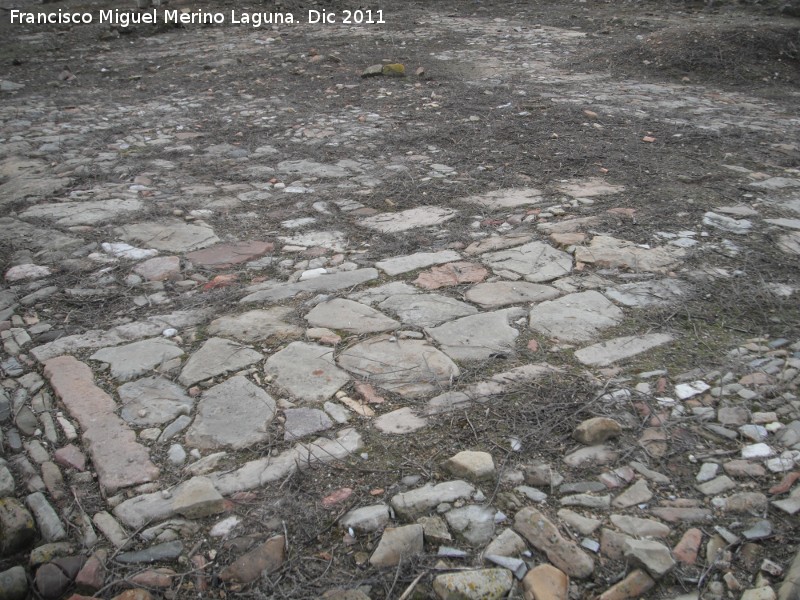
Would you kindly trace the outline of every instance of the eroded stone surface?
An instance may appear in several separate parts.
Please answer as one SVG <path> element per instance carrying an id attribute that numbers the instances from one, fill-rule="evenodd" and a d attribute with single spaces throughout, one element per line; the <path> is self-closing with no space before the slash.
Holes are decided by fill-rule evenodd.
<path id="1" fill-rule="evenodd" d="M 101 361 L 109 364 L 112 375 L 121 381 L 128 381 L 139 376 L 147 374 L 153 370 L 157 370 L 171 360 L 183 356 L 184 351 L 173 342 L 163 338 L 152 338 L 121 346 L 104 348 L 94 353 L 90 358 L 94 360 Z"/>
<path id="2" fill-rule="evenodd" d="M 275 384 L 285 389 L 295 398 L 308 402 L 324 402 L 350 380 L 349 374 L 336 366 L 332 349 L 325 346 L 303 342 L 293 342 L 285 348 L 269 357 L 265 365 L 265 371 L 274 376 Z"/>
<path id="3" fill-rule="evenodd" d="M 544 283 L 569 274 L 572 269 L 572 257 L 565 253 L 542 242 L 533 242 L 511 249 L 483 254 L 481 258 L 497 274 L 510 273 L 534 283 Z"/>
<path id="4" fill-rule="evenodd" d="M 183 384 L 188 386 L 197 382 L 246 367 L 263 359 L 263 355 L 252 349 L 235 342 L 223 338 L 213 337 L 206 341 L 201 348 L 194 353 L 185 364 L 179 376 L 179 381 Z"/>
<path id="5" fill-rule="evenodd" d="M 595 290 L 566 295 L 556 300 L 542 302 L 531 309 L 529 316 L 530 327 L 537 332 L 568 342 L 583 342 L 592 340 L 604 329 L 617 325 L 622 321 L 623 312 L 604 296 Z"/>

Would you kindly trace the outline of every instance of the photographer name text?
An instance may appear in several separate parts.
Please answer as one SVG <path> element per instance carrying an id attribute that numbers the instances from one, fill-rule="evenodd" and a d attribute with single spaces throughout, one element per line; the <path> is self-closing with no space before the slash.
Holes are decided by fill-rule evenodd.
<path id="1" fill-rule="evenodd" d="M 48 13 L 28 12 L 16 9 L 10 9 L 11 24 L 43 25 L 88 24 L 96 23 L 128 27 L 132 25 L 147 24 L 170 23 L 184 25 L 244 25 L 256 28 L 266 26 L 305 23 L 312 25 L 377 25 L 386 23 L 383 10 L 375 10 L 363 9 L 334 11 L 322 10 L 308 10 L 304 15 L 305 21 L 290 12 L 245 12 L 233 10 L 226 12 L 217 12 L 156 9 L 140 12 L 133 12 L 117 9 L 101 10 L 96 13 L 88 12 L 73 12 L 61 10 Z"/>

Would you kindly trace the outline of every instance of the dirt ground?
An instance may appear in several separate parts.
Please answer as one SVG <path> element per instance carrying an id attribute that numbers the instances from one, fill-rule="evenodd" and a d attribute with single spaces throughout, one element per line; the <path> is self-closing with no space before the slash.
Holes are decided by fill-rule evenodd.
<path id="1" fill-rule="evenodd" d="M 50 122 L 112 106 L 132 117 L 88 132 L 87 155 L 96 156 L 123 137 L 175 127 L 202 135 L 203 142 L 251 149 L 268 144 L 280 153 L 325 163 L 347 158 L 371 162 L 377 183 L 357 200 L 376 211 L 421 206 L 456 206 L 460 198 L 504 188 L 531 186 L 554 193 L 558 181 L 599 176 L 625 188 L 612 205 L 631 212 L 604 213 L 592 230 L 648 245 L 663 231 L 696 230 L 707 210 L 752 200 L 751 189 L 729 165 L 772 174 L 800 168 L 800 8 L 797 2 L 583 1 L 494 1 L 488 0 L 379 2 L 362 8 L 383 9 L 386 25 L 352 27 L 299 25 L 252 29 L 245 26 L 25 26 L 9 24 L 9 9 L 97 11 L 119 3 L 69 0 L 40 6 L 24 0 L 4 0 L 0 20 L 0 79 L 25 84 L 23 92 L 1 100 L 12 105 L 47 100 Z M 251 543 L 288 530 L 292 541 L 286 563 L 277 573 L 243 589 L 213 579 L 203 598 L 313 598 L 334 587 L 366 588 L 371 598 L 398 598 L 421 573 L 437 573 L 438 557 L 428 554 L 391 571 L 372 568 L 366 560 L 381 536 L 344 539 L 335 521 L 349 509 L 392 494 L 407 474 L 441 479 L 440 462 L 459 450 L 478 446 L 500 453 L 509 464 L 539 460 L 558 462 L 570 445 L 570 432 L 585 417 L 614 413 L 615 407 L 596 403 L 598 381 L 575 367 L 569 376 L 561 375 L 460 413 L 423 437 L 365 436 L 370 460 L 355 458 L 299 472 L 280 485 L 240 496 L 235 511 L 250 524 L 249 535 L 213 548 L 221 565 Z M 614 332 L 633 335 L 667 323 L 682 335 L 680 345 L 657 351 L 636 365 L 641 371 L 668 365 L 672 373 L 725 367 L 728 350 L 753 337 L 800 339 L 800 314 L 796 298 L 769 294 L 765 283 L 799 287 L 798 257 L 777 248 L 778 231 L 766 230 L 736 238 L 737 258 L 726 255 L 725 246 L 687 258 L 685 269 L 729 269 L 735 276 L 694 280 L 693 293 L 680 306 L 646 308 Z M 473 206 L 449 221 L 444 234 L 424 230 L 388 235 L 353 226 L 335 214 L 317 215 L 320 226 L 344 230 L 363 265 L 388 257 L 469 244 L 475 220 L 491 224 L 492 213 Z M 176 200 L 149 206 L 148 218 L 169 218 L 175 208 L 197 208 L 177 193 L 184 182 L 245 184 L 255 175 L 234 159 L 197 159 L 182 161 L 173 186 Z M 224 212 L 213 224 L 220 238 L 244 239 L 276 233 L 279 222 L 296 216 L 296 198 L 286 195 L 261 206 L 255 221 Z M 133 308 L 123 293 L 94 304 L 52 305 L 54 313 L 69 313 L 63 333 L 110 327 L 124 315 L 146 317 L 151 307 Z M 73 175 L 72 190 L 129 180 L 151 167 L 156 151 L 131 149 L 116 169 L 90 168 Z M 271 11 L 344 10 L 358 7 L 340 2 L 170 2 L 169 7 Z M 693 474 L 683 457 L 704 440 L 695 433 L 677 437 L 661 466 L 675 478 L 674 493 L 693 487 Z M 768 543 L 772 560 L 788 559 L 800 544 L 800 528 L 790 517 L 774 515 L 776 534 Z M 218 314 L 235 309 L 239 291 L 225 288 L 176 300 L 173 309 L 212 307 Z M 619 579 L 624 563 L 604 560 L 593 579 L 572 589 L 575 598 L 593 598 Z M 408 171 L 382 171 L 376 167 L 423 153 L 456 170 L 454 175 L 436 179 L 410 161 Z M 649 596 L 667 598 L 703 584 L 707 574 L 690 565 Z M 405 78 L 360 78 L 365 67 L 388 62 L 405 64 Z M 328 510 L 320 504 L 321 495 L 345 487 L 355 489 L 347 503 Z M 469 384 L 517 363 L 466 368 L 461 381 Z M 190 569 L 167 598 L 199 598 Z M 500 486 L 486 492 L 501 511 L 514 512 L 514 499 Z M 59 276 L 59 287 L 79 287 L 86 273 L 67 268 Z M 6 239 L 0 246 L 0 269 L 9 269 L 16 249 Z M 82 508 L 99 511 L 104 502 L 97 491 L 86 489 Z M 320 142 L 293 137 L 298 130 L 331 130 Z M 430 578 L 423 578 L 407 598 L 431 597 Z M 253 447 L 239 458 L 246 461 L 275 450 L 272 444 Z M 101 242 L 112 222 L 83 233 L 86 240 Z M 507 450 L 511 436 L 524 440 L 524 457 Z M 772 218 L 793 216 L 775 204 L 766 212 Z M 9 215 L 28 206 L 22 199 L 3 208 Z M 597 206 L 580 206 L 575 216 L 597 214 Z M 207 550 L 215 543 L 197 537 L 196 544 Z M 183 475 L 177 470 L 164 477 L 177 483 Z M 356 114 L 346 133 L 339 122 Z"/>

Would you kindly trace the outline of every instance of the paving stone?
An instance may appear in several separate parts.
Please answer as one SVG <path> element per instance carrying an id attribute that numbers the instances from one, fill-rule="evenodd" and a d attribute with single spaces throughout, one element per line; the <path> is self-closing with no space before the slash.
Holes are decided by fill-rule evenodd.
<path id="1" fill-rule="evenodd" d="M 162 377 L 149 377 L 127 383 L 119 387 L 117 391 L 122 407 L 120 415 L 126 422 L 141 426 L 161 425 L 172 420 L 182 414 L 190 414 L 196 401 L 186 394 L 183 388 Z"/>
<path id="2" fill-rule="evenodd" d="M 384 414 L 376 418 L 373 422 L 373 426 L 384 434 L 405 434 L 414 432 L 427 426 L 429 421 L 426 418 L 417 416 L 412 408 L 408 407 L 404 407 Z"/>
<path id="3" fill-rule="evenodd" d="M 207 328 L 208 333 L 215 336 L 230 337 L 245 343 L 251 343 L 264 340 L 273 337 L 288 339 L 299 337 L 303 332 L 303 328 L 288 322 L 295 311 L 290 307 L 277 306 L 261 310 L 252 310 L 236 315 L 220 317 L 212 321 Z"/>
<path id="4" fill-rule="evenodd" d="M 562 460 L 568 465 L 575 468 L 582 468 L 589 464 L 598 465 L 607 464 L 616 460 L 618 454 L 606 446 L 602 445 L 597 445 L 579 449 L 565 456 Z"/>
<path id="5" fill-rule="evenodd" d="M 180 275 L 180 258 L 177 256 L 167 256 L 163 257 L 155 257 L 138 264 L 133 268 L 133 272 L 142 277 L 148 281 L 164 281 L 177 279 Z"/>
<path id="6" fill-rule="evenodd" d="M 626 559 L 645 568 L 650 575 L 657 579 L 659 579 L 668 573 L 675 566 L 675 562 L 672 558 L 669 549 L 661 543 L 649 540 L 638 540 L 630 539 L 625 542 L 624 555 Z"/>
<path id="7" fill-rule="evenodd" d="M 376 567 L 390 567 L 395 566 L 405 561 L 411 560 L 423 553 L 423 528 L 418 523 L 394 528 L 386 528 L 375 550 L 369 560 L 370 564 Z"/>
<path id="8" fill-rule="evenodd" d="M 522 207 L 536 204 L 542 201 L 542 191 L 532 188 L 521 187 L 523 188 L 513 188 L 490 191 L 484 194 L 477 195 L 464 198 L 461 201 L 474 204 L 490 210 L 497 210 Z"/>
<path id="9" fill-rule="evenodd" d="M 214 449 L 225 446 L 237 449 L 246 448 L 269 439 L 268 427 L 276 415 L 276 403 L 270 395 L 243 376 L 234 376 L 226 381 L 210 388 L 204 392 L 197 406 L 197 414 L 192 425 L 186 435 L 186 443 L 191 446 L 206 449 Z"/>
<path id="10" fill-rule="evenodd" d="M 349 289 L 358 285 L 378 278 L 379 274 L 376 268 L 365 268 L 351 271 L 344 271 L 322 275 L 314 278 L 292 283 L 277 281 L 271 281 L 248 287 L 247 291 L 252 292 L 240 300 L 241 303 L 270 303 L 294 297 L 303 292 L 332 292 L 344 289 Z"/>
<path id="11" fill-rule="evenodd" d="M 123 548 L 128 547 L 131 543 L 131 537 L 122 527 L 112 515 L 105 511 L 100 511 L 93 516 L 92 521 L 94 524 L 106 538 L 116 548 Z"/>
<path id="12" fill-rule="evenodd" d="M 134 213 L 141 211 L 144 207 L 143 202 L 137 199 L 126 198 L 118 199 L 75 202 L 65 202 L 38 204 L 22 211 L 19 216 L 24 219 L 41 219 L 52 220 L 57 224 L 65 227 L 79 225 L 94 225 L 106 222 L 113 219 L 123 218 Z"/>
<path id="13" fill-rule="evenodd" d="M 160 222 L 145 222 L 130 224 L 117 228 L 116 232 L 123 241 L 131 243 L 141 243 L 147 247 L 166 252 L 173 252 L 182 253 L 210 246 L 220 241 L 210 227 L 189 224 L 178 220 L 165 220 Z"/>
<path id="14" fill-rule="evenodd" d="M 556 298 L 561 294 L 558 290 L 550 286 L 522 281 L 511 282 L 507 281 L 480 283 L 470 288 L 465 294 L 465 298 L 470 302 L 477 304 L 486 310 L 514 304 L 524 304 L 540 302 Z"/>
<path id="15" fill-rule="evenodd" d="M 625 190 L 624 186 L 610 184 L 601 178 L 588 178 L 583 180 L 577 180 L 560 184 L 557 189 L 568 195 L 577 198 L 587 198 L 614 194 L 619 193 Z"/>
<path id="16" fill-rule="evenodd" d="M 544 243 L 536 241 L 519 246 L 512 249 L 486 253 L 482 255 L 482 259 L 496 274 L 509 273 L 515 274 L 528 282 L 539 283 L 547 282 L 569 274 L 572 270 L 572 260 L 571 256 Z"/>
<path id="17" fill-rule="evenodd" d="M 484 550 L 484 555 L 504 556 L 515 557 L 520 555 L 527 550 L 527 545 L 523 538 L 511 529 L 504 529 L 501 533 L 494 538 Z"/>
<path id="18" fill-rule="evenodd" d="M 499 600 L 507 595 L 514 583 L 512 573 L 506 569 L 483 569 L 479 570 L 462 571 L 442 574 L 436 576 L 433 581 L 433 590 L 441 600 Z"/>
<path id="19" fill-rule="evenodd" d="M 646 593 L 657 584 L 644 570 L 639 569 L 635 569 L 628 574 L 624 579 L 613 586 L 600 595 L 598 600 L 625 600 L 643 597 Z"/>
<path id="20" fill-rule="evenodd" d="M 463 252 L 470 256 L 479 255 L 486 252 L 502 250 L 527 243 L 533 239 L 533 235 L 526 233 L 512 233 L 508 235 L 493 235 L 487 238 L 471 243 Z"/>
<path id="21" fill-rule="evenodd" d="M 628 508 L 637 505 L 649 502 L 652 498 L 653 494 L 644 479 L 640 479 L 635 483 L 620 494 L 613 500 L 612 505 L 618 508 Z"/>
<path id="22" fill-rule="evenodd" d="M 461 451 L 444 462 L 443 467 L 454 476 L 475 482 L 495 480 L 496 472 L 494 462 L 491 454 L 487 452 L 477 451 Z"/>
<path id="23" fill-rule="evenodd" d="M 476 490 L 473 486 L 462 480 L 456 480 L 433 485 L 429 484 L 420 488 L 397 494 L 391 498 L 391 506 L 400 517 L 411 520 L 424 515 L 434 507 L 444 502 L 450 502 L 469 499 Z"/>
<path id="24" fill-rule="evenodd" d="M 180 491 L 174 495 L 173 506 L 173 511 L 189 519 L 198 519 L 225 512 L 224 500 L 211 481 L 207 478 L 198 476 L 190 479 L 181 486 Z"/>
<path id="25" fill-rule="evenodd" d="M 699 491 L 705 495 L 716 495 L 735 488 L 737 487 L 736 483 L 727 476 L 723 475 L 702 484 L 698 484 L 696 487 Z"/>
<path id="26" fill-rule="evenodd" d="M 58 515 L 41 492 L 37 492 L 26 496 L 26 503 L 33 514 L 38 528 L 43 540 L 47 542 L 53 542 L 65 539 L 67 535 L 65 530 Z"/>
<path id="27" fill-rule="evenodd" d="M 332 427 L 333 423 L 326 413 L 319 409 L 305 408 L 294 408 L 292 409 L 286 409 L 284 413 L 286 420 L 284 424 L 284 440 L 291 440 L 298 439 L 317 432 L 324 431 Z"/>
<path id="28" fill-rule="evenodd" d="M 526 507 L 516 513 L 514 528 L 521 534 L 538 550 L 545 553 L 551 563 L 569 576 L 581 579 L 589 577 L 594 569 L 594 561 L 573 542 L 562 537 L 557 528 L 539 511 L 530 507 Z"/>
<path id="29" fill-rule="evenodd" d="M 13 496 L 15 489 L 15 484 L 13 476 L 6 466 L 0 464 L 0 498 Z"/>
<path id="30" fill-rule="evenodd" d="M 251 583 L 259 579 L 264 572 L 270 574 L 278 570 L 283 564 L 285 560 L 285 538 L 281 536 L 276 536 L 271 538 L 264 543 L 240 557 L 220 573 L 220 579 L 226 582 L 237 582 L 243 584 Z"/>
<path id="31" fill-rule="evenodd" d="M 741 235 L 747 234 L 752 229 L 753 223 L 745 219 L 736 219 L 709 211 L 704 214 L 702 221 L 703 224 L 730 233 Z"/>
<path id="32" fill-rule="evenodd" d="M 470 505 L 453 509 L 445 513 L 445 518 L 452 531 L 460 538 L 473 547 L 482 547 L 489 543 L 494 534 L 495 522 L 495 510 L 487 506 Z"/>
<path id="33" fill-rule="evenodd" d="M 569 577 L 562 571 L 548 564 L 539 564 L 529 571 L 522 580 L 522 584 L 525 596 L 525 600 L 567 600 L 569 597 Z"/>
<path id="34" fill-rule="evenodd" d="M 156 480 L 160 471 L 150 460 L 148 450 L 135 441 L 135 434 L 115 413 L 117 406 L 111 397 L 95 385 L 92 373 L 87 365 L 70 356 L 63 356 L 46 361 L 43 372 L 72 417 L 77 420 L 83 431 L 83 439 L 86 444 L 101 485 L 107 493 L 112 493 L 121 488 Z"/>
<path id="35" fill-rule="evenodd" d="M 605 289 L 603 294 L 617 303 L 630 307 L 642 308 L 651 306 L 672 304 L 682 300 L 685 296 L 686 290 L 686 285 L 677 280 L 665 278 L 660 280 L 628 283 Z"/>
<path id="36" fill-rule="evenodd" d="M 190 252 L 185 255 L 186 259 L 195 266 L 210 269 L 225 269 L 256 259 L 274 250 L 274 244 L 270 242 L 250 241 L 246 242 L 223 243 Z"/>
<path id="37" fill-rule="evenodd" d="M 556 515 L 570 527 L 579 533 L 586 536 L 591 535 L 595 530 L 601 526 L 602 521 L 584 516 L 569 509 L 561 508 Z"/>
<path id="38" fill-rule="evenodd" d="M 619 324 L 623 317 L 622 311 L 601 294 L 593 290 L 564 296 L 555 300 L 539 303 L 530 310 L 529 321 L 531 329 L 545 335 L 567 342 L 576 342 L 589 341 L 596 337 L 601 330 Z"/>
<path id="39" fill-rule="evenodd" d="M 670 535 L 671 528 L 657 521 L 650 519 L 644 519 L 630 516 L 613 514 L 610 518 L 611 522 L 622 532 L 635 537 L 651 537 L 664 538 Z"/>
<path id="40" fill-rule="evenodd" d="M 592 238 L 589 246 L 580 246 L 576 248 L 574 259 L 578 262 L 595 264 L 597 266 L 607 268 L 625 268 L 637 272 L 645 271 L 659 273 L 666 272 L 678 266 L 686 254 L 686 250 L 672 246 L 665 246 L 647 249 L 638 246 L 632 242 L 617 239 L 610 236 L 599 235 Z"/>
<path id="41" fill-rule="evenodd" d="M 349 348 L 341 353 L 338 358 L 338 363 L 341 367 L 381 388 L 397 393 L 405 397 L 417 397 L 449 385 L 453 379 L 459 376 L 460 370 L 449 357 L 425 341 L 410 339 L 396 339 L 391 336 L 381 335 L 366 340 Z"/>
<path id="42" fill-rule="evenodd" d="M 455 261 L 459 261 L 461 257 L 458 253 L 452 250 L 444 250 L 437 252 L 420 252 L 405 256 L 400 256 L 387 259 L 375 263 L 375 267 L 379 269 L 390 276 L 395 276 L 434 265 L 438 265 Z"/>
<path id="43" fill-rule="evenodd" d="M 698 523 L 707 522 L 712 519 L 712 513 L 709 509 L 686 507 L 653 507 L 649 509 L 652 514 L 665 521 L 672 523 Z"/>
<path id="44" fill-rule="evenodd" d="M 188 386 L 203 380 L 217 376 L 230 371 L 237 371 L 262 360 L 263 356 L 259 352 L 223 338 L 211 337 L 186 362 L 178 379 L 183 385 Z"/>
<path id="45" fill-rule="evenodd" d="M 184 351 L 173 342 L 163 338 L 152 338 L 120 346 L 104 348 L 94 353 L 89 359 L 109 363 L 111 374 L 120 381 L 128 381 L 157 369 L 170 361 L 183 355 Z"/>
<path id="46" fill-rule="evenodd" d="M 573 437 L 580 443 L 591 446 L 604 443 L 610 439 L 618 437 L 622 430 L 621 425 L 616 421 L 610 418 L 604 417 L 595 417 L 583 421 L 577 426 L 573 432 Z"/>
<path id="47" fill-rule="evenodd" d="M 505 309 L 497 311 L 467 316 L 443 324 L 437 327 L 426 328 L 426 333 L 438 343 L 442 351 L 453 359 L 459 361 L 481 361 L 497 355 L 506 355 L 514 353 L 514 343 L 520 332 L 509 325 L 509 320 L 522 314 L 517 309 Z"/>
<path id="48" fill-rule="evenodd" d="M 148 563 L 177 560 L 183 550 L 183 543 L 177 540 L 160 543 L 141 550 L 119 553 L 115 558 L 116 561 L 128 564 Z"/>
<path id="49" fill-rule="evenodd" d="M 375 333 L 394 330 L 400 328 L 400 323 L 365 305 L 351 300 L 338 298 L 318 304 L 305 316 L 310 326 L 323 327 L 354 334 Z"/>
<path id="50" fill-rule="evenodd" d="M 0 589 L 3 595 L 3 600 L 24 600 L 28 595 L 28 582 L 25 569 L 21 566 L 14 566 L 6 570 L 0 572 Z"/>
<path id="51" fill-rule="evenodd" d="M 358 508 L 351 510 L 344 515 L 339 521 L 340 526 L 345 529 L 351 528 L 355 531 L 361 533 L 369 533 L 382 530 L 390 521 L 390 516 L 389 507 L 384 504 L 377 504 Z"/>
<path id="52" fill-rule="evenodd" d="M 32 515 L 19 501 L 11 497 L 2 497 L 0 501 L 0 530 L 3 534 L 0 540 L 0 556 L 5 557 L 13 555 L 30 547 L 34 543 L 37 533 Z"/>
<path id="53" fill-rule="evenodd" d="M 358 225 L 384 233 L 398 233 L 422 227 L 430 227 L 440 225 L 455 217 L 457 213 L 455 210 L 443 207 L 425 206 L 392 213 L 382 213 L 361 219 Z"/>
<path id="54" fill-rule="evenodd" d="M 478 311 L 472 306 L 451 298 L 437 294 L 401 294 L 388 297 L 378 305 L 381 310 L 394 313 L 404 324 L 415 327 L 432 327 L 444 322 L 470 315 L 475 315 Z"/>
<path id="55" fill-rule="evenodd" d="M 606 367 L 657 347 L 672 342 L 674 338 L 669 334 L 645 334 L 638 336 L 625 336 L 604 341 L 581 349 L 575 352 L 575 357 L 584 365 L 599 367 Z"/>
<path id="56" fill-rule="evenodd" d="M 303 342 L 293 342 L 268 358 L 265 365 L 265 372 L 274 377 L 274 383 L 289 392 L 293 397 L 306 402 L 323 402 L 331 397 L 343 386 L 350 381 L 349 375 L 335 364 L 333 350 L 329 347 Z"/>
<path id="57" fill-rule="evenodd" d="M 484 280 L 488 275 L 488 271 L 480 265 L 473 263 L 462 261 L 458 261 L 434 267 L 430 270 L 422 273 L 414 280 L 415 285 L 428 290 L 433 290 L 445 287 L 449 287 L 469 283 L 478 283 Z"/>

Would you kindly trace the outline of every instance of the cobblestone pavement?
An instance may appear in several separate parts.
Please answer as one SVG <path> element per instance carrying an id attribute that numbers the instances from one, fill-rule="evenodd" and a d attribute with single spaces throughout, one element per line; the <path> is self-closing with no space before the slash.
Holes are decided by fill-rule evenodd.
<path id="1" fill-rule="evenodd" d="M 40 58 L 57 35 L 32 28 L 15 40 L 34 57 L 17 70 L 3 68 L 0 110 L 0 245 L 4 269 L 0 292 L 0 532 L 0 598 L 65 598 L 314 597 L 336 598 L 733 598 L 790 600 L 800 597 L 797 514 L 800 510 L 800 345 L 796 317 L 800 216 L 797 92 L 784 103 L 733 89 L 628 79 L 563 67 L 593 36 L 526 15 L 440 10 L 387 11 L 387 26 L 191 27 L 146 35 L 97 29 L 87 44 Z M 502 139 L 536 126 L 536 137 L 509 150 Z M 658 172 L 660 161 L 685 154 L 684 172 Z M 405 61 L 403 79 L 384 67 L 363 78 L 364 68 Z M 686 187 L 682 195 L 658 196 L 662 180 Z M 738 303 L 764 310 L 743 318 Z M 701 304 L 719 306 L 692 320 Z M 518 168 L 529 147 L 529 169 Z"/>

